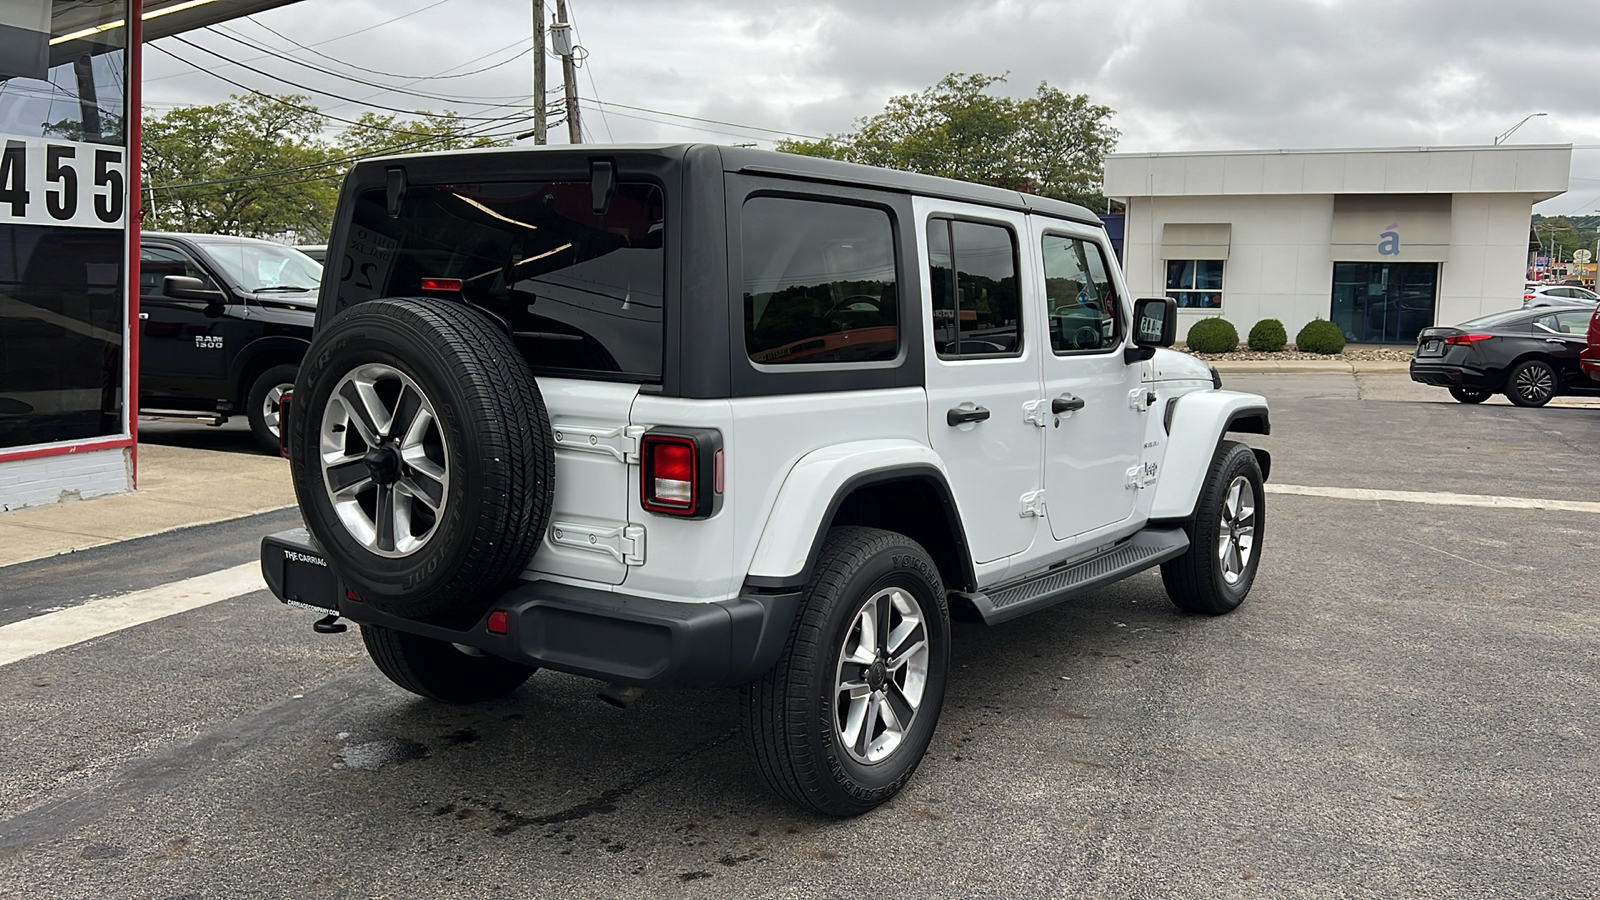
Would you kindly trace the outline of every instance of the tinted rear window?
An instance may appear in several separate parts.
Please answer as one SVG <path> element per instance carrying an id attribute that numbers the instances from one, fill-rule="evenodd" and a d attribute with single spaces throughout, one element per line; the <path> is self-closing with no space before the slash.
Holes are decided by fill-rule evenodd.
<path id="1" fill-rule="evenodd" d="M 1487 328 L 1516 322 L 1516 320 L 1530 317 L 1530 311 L 1521 309 L 1498 312 L 1461 323 L 1455 327 L 1462 328 Z"/>
<path id="2" fill-rule="evenodd" d="M 601 374 L 636 380 L 659 380 L 663 348 L 662 303 L 664 285 L 663 196 L 658 186 L 638 183 L 619 183 L 607 215 L 594 215 L 589 182 L 507 183 L 410 186 L 398 218 L 387 216 L 385 189 L 367 190 L 358 200 L 341 259 L 328 262 L 338 266 L 340 307 L 379 297 L 422 295 L 422 279 L 460 279 L 464 299 L 507 320 L 530 363 L 538 369 Z"/>

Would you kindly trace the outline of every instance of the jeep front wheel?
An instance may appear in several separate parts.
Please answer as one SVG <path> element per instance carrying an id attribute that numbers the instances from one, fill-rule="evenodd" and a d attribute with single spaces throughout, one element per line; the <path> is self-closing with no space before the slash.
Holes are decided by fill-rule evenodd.
<path id="1" fill-rule="evenodd" d="M 1162 581 L 1172 602 L 1184 611 L 1216 615 L 1234 611 L 1249 593 L 1259 564 L 1265 512 L 1262 474 L 1257 458 L 1247 445 L 1224 440 L 1219 446 L 1197 502 L 1194 516 L 1185 526 L 1192 544 L 1184 554 L 1161 566 Z"/>
<path id="2" fill-rule="evenodd" d="M 787 647 L 771 672 L 743 689 L 741 699 L 747 745 L 763 780 L 776 792 L 801 805 L 829 815 L 851 816 L 867 812 L 894 796 L 911 778 L 931 741 L 943 700 L 949 664 L 949 617 L 944 588 L 936 567 L 922 546 L 902 535 L 873 528 L 849 527 L 833 530 L 827 537 Z"/>

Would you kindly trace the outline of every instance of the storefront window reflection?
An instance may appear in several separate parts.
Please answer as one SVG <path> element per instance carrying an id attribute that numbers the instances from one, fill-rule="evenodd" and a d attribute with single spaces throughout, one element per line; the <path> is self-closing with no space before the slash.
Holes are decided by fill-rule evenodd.
<path id="1" fill-rule="evenodd" d="M 124 361 L 127 201 L 126 3 L 121 0 L 5 0 L 0 5 L 0 449 L 119 434 L 124 432 Z"/>

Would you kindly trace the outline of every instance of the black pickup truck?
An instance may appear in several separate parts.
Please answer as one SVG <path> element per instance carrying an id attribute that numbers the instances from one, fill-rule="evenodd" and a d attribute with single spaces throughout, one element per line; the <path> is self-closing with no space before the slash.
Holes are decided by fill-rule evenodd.
<path id="1" fill-rule="evenodd" d="M 233 415 L 246 414 L 256 441 L 270 453 L 278 450 L 277 399 L 294 384 L 296 372 L 309 344 L 322 272 L 319 263 L 292 247 L 261 240 L 221 235 L 155 233 L 141 235 L 140 282 L 139 404 L 141 416 L 196 418 L 220 425 Z"/>

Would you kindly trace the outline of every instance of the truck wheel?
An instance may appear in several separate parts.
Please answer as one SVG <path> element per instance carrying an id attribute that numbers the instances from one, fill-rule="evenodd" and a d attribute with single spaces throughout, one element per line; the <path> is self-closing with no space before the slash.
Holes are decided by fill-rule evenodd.
<path id="1" fill-rule="evenodd" d="M 1220 442 L 1191 520 L 1184 526 L 1192 543 L 1184 554 L 1161 565 L 1162 580 L 1169 598 L 1181 610 L 1218 616 L 1235 610 L 1249 593 L 1259 564 L 1264 521 L 1263 479 L 1257 458 L 1249 448 L 1235 441 Z"/>
<path id="2" fill-rule="evenodd" d="M 535 380 L 510 337 L 484 314 L 454 301 L 420 298 L 369 301 L 345 310 L 318 332 L 300 368 L 291 435 L 291 470 L 302 515 L 338 576 L 361 600 L 396 616 L 475 621 L 528 560 L 548 523 L 555 470 L 549 418 Z"/>
<path id="3" fill-rule="evenodd" d="M 263 450 L 275 456 L 280 452 L 278 402 L 282 395 L 293 388 L 297 370 L 296 365 L 277 365 L 269 368 L 254 380 L 246 398 L 246 412 L 253 436 Z"/>
<path id="4" fill-rule="evenodd" d="M 913 775 L 934 733 L 945 689 L 949 662 L 949 617 L 944 587 L 936 566 L 919 544 L 900 534 L 872 528 L 844 527 L 829 533 L 788 643 L 773 670 L 741 690 L 745 738 L 759 774 L 774 791 L 800 805 L 828 815 L 851 816 L 867 812 L 895 795 Z"/>
<path id="5" fill-rule="evenodd" d="M 461 704 L 477 702 L 503 696 L 523 684 L 538 669 L 473 650 L 464 650 L 454 644 L 383 627 L 363 624 L 361 628 L 363 641 L 370 656 L 379 669 L 395 684 L 411 692 L 444 703 Z"/>

